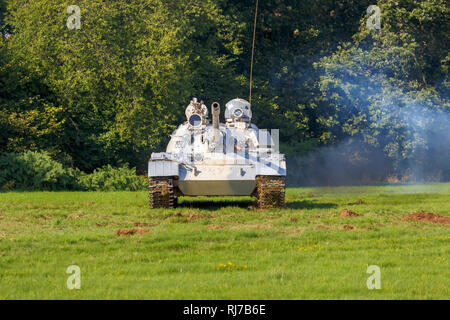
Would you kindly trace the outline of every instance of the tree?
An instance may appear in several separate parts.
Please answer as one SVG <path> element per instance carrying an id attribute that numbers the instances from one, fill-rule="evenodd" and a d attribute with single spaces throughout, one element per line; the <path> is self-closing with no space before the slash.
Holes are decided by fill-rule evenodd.
<path id="1" fill-rule="evenodd" d="M 418 168 L 414 175 L 425 176 L 423 170 L 435 176 L 448 177 L 450 167 L 447 160 L 449 156 L 450 105 L 448 99 L 448 49 L 438 44 L 444 38 L 449 36 L 448 9 L 443 1 L 387 1 L 379 3 L 382 14 L 382 30 L 368 30 L 365 26 L 365 18 L 361 22 L 360 30 L 354 37 L 354 42 L 343 45 L 331 56 L 323 58 L 317 65 L 324 73 L 319 85 L 322 94 L 319 100 L 323 110 L 328 110 L 330 133 L 338 141 L 350 136 L 362 135 L 367 143 L 381 147 L 389 158 L 395 160 L 399 174 Z"/>
<path id="2" fill-rule="evenodd" d="M 60 146 L 60 156 L 72 161 L 73 165 L 85 170 L 90 170 L 108 163 L 117 164 L 124 162 L 144 167 L 151 152 L 163 147 L 175 124 L 182 120 L 185 105 L 193 95 L 212 100 L 212 90 L 222 90 L 222 98 L 231 96 L 235 76 L 226 53 L 240 47 L 227 31 L 234 32 L 213 2 L 194 0 L 176 1 L 144 0 L 131 3 L 126 2 L 78 1 L 81 12 L 81 30 L 69 30 L 66 26 L 66 4 L 56 0 L 47 1 L 39 0 L 32 2 L 16 1 L 10 6 L 8 20 L 12 28 L 8 46 L 13 64 L 19 65 L 32 77 L 38 79 L 50 90 L 43 93 L 43 99 L 62 109 L 62 134 L 53 145 L 39 145 L 44 149 Z"/>

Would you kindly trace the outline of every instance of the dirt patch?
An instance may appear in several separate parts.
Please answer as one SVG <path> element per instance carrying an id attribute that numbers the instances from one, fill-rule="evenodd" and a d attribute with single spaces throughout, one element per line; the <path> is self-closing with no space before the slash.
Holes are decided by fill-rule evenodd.
<path id="1" fill-rule="evenodd" d="M 318 230 L 323 229 L 332 229 L 334 228 L 329 226 L 323 225 L 319 225 L 314 228 Z"/>
<path id="2" fill-rule="evenodd" d="M 36 219 L 42 220 L 47 221 L 45 220 L 50 220 L 51 218 L 51 216 L 43 214 L 39 214 L 31 216 Z M 0 218 L 1 220 L 1 216 Z"/>
<path id="3" fill-rule="evenodd" d="M 249 224 L 241 222 L 236 222 L 237 224 L 230 227 L 233 230 L 263 230 L 272 229 L 273 227 L 272 225 L 268 224 Z"/>
<path id="4" fill-rule="evenodd" d="M 159 224 L 154 224 L 142 222 L 134 222 L 130 223 L 130 224 L 136 227 L 153 227 L 158 225 Z"/>
<path id="5" fill-rule="evenodd" d="M 206 226 L 205 227 L 205 228 L 210 229 L 218 229 L 221 227 L 217 225 L 208 225 Z"/>
<path id="6" fill-rule="evenodd" d="M 84 212 L 80 210 L 81 211 L 79 211 L 72 213 L 65 218 L 68 220 L 72 220 L 82 218 L 84 216 Z"/>
<path id="7" fill-rule="evenodd" d="M 290 221 L 295 223 L 296 221 L 297 223 L 298 219 L 294 217 L 292 217 L 291 216 Z"/>
<path id="8" fill-rule="evenodd" d="M 353 230 L 356 228 L 350 225 L 346 224 L 344 226 L 343 224 L 343 229 L 346 230 Z"/>
<path id="9" fill-rule="evenodd" d="M 136 228 L 132 229 L 126 229 L 128 230 L 122 229 L 117 230 L 116 235 L 119 236 L 130 236 L 136 234 L 144 234 L 149 232 L 150 231 L 140 228 Z"/>
<path id="10" fill-rule="evenodd" d="M 187 217 L 190 222 L 205 218 L 205 215 L 202 214 L 190 213 L 189 214 Z"/>
<path id="11" fill-rule="evenodd" d="M 317 218 L 319 219 L 324 217 L 328 215 L 329 216 L 336 217 L 336 215 L 332 215 L 331 213 L 327 212 L 326 213 L 318 214 L 320 215 L 313 216 L 313 218 Z"/>
<path id="12" fill-rule="evenodd" d="M 276 216 L 265 216 L 262 218 L 267 219 L 277 219 L 280 217 Z"/>
<path id="13" fill-rule="evenodd" d="M 206 216 L 202 214 L 197 213 L 189 212 L 185 214 L 179 212 L 175 214 L 171 217 L 182 218 L 188 219 L 186 220 L 189 222 L 194 222 L 194 221 L 206 218 Z"/>
<path id="14" fill-rule="evenodd" d="M 273 227 L 272 225 L 264 224 L 244 224 L 244 229 L 254 229 L 261 230 L 272 229 Z"/>
<path id="15" fill-rule="evenodd" d="M 358 214 L 357 213 L 352 211 L 345 208 L 341 211 L 340 216 L 340 217 L 345 218 L 353 217 L 357 217 L 360 215 Z"/>
<path id="16" fill-rule="evenodd" d="M 415 213 L 405 214 L 402 219 L 404 221 L 413 221 L 424 222 L 422 221 L 437 223 L 450 224 L 450 217 L 446 217 L 438 215 L 434 213 L 427 213 L 423 211 L 419 212 L 421 213 Z"/>

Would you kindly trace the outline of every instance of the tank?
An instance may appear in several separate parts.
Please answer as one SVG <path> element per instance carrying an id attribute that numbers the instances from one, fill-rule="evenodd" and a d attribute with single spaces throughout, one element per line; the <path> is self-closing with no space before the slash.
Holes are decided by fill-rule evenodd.
<path id="1" fill-rule="evenodd" d="M 148 166 L 149 188 L 149 202 L 151 208 L 175 208 L 179 196 L 253 196 L 257 198 L 257 206 L 262 209 L 284 206 L 285 194 L 286 161 L 284 155 L 279 153 L 278 146 L 278 130 L 261 130 L 251 122 L 252 112 L 250 103 L 243 99 L 237 98 L 230 101 L 225 105 L 224 123 L 219 122 L 221 106 L 216 102 L 212 103 L 210 112 L 204 103 L 193 98 L 185 110 L 186 121 L 174 131 L 167 146 L 166 152 L 152 153 Z"/>

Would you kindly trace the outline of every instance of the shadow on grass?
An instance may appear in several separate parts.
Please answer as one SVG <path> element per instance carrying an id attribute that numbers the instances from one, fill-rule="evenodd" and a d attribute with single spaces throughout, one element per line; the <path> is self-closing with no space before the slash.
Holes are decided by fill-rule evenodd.
<path id="1" fill-rule="evenodd" d="M 319 203 L 315 201 L 305 200 L 292 200 L 294 201 L 290 201 L 285 204 L 285 207 L 291 209 L 329 209 L 338 207 L 338 205 L 334 203 Z"/>
<path id="2" fill-rule="evenodd" d="M 179 202 L 177 207 L 182 208 L 192 208 L 212 210 L 217 210 L 222 209 L 228 207 L 237 207 L 245 209 L 251 209 L 253 210 L 256 206 L 256 199 L 243 199 L 217 200 L 205 198 L 200 199 L 192 198 L 185 198 Z M 338 205 L 334 203 L 319 203 L 315 201 L 305 200 L 294 200 L 286 203 L 284 208 L 291 209 L 329 209 L 338 207 Z"/>
<path id="3" fill-rule="evenodd" d="M 221 200 L 207 199 L 183 198 L 183 200 L 178 203 L 177 207 L 182 208 L 192 208 L 212 210 L 217 210 L 221 209 L 225 207 L 237 207 L 245 209 L 249 209 L 256 205 L 256 201 L 249 199 L 239 199 Z"/>

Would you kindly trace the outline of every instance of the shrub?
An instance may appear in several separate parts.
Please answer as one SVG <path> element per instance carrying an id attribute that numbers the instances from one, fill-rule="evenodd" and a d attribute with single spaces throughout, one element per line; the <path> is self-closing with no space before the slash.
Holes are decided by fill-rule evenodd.
<path id="1" fill-rule="evenodd" d="M 0 188 L 5 189 L 38 190 L 54 190 L 79 189 L 76 178 L 80 173 L 80 171 L 72 168 L 66 168 L 60 163 L 52 159 L 48 153 L 44 152 L 35 152 L 29 151 L 22 154 L 17 154 L 11 153 L 0 156 Z"/>
<path id="2" fill-rule="evenodd" d="M 65 190 L 109 191 L 128 191 L 145 190 L 147 187 L 147 181 L 145 177 L 137 176 L 135 168 L 130 169 L 128 165 L 118 168 L 114 168 L 109 165 L 96 169 L 92 174 L 87 174 L 77 169 L 66 167 L 56 161 L 46 152 L 33 152 L 29 151 L 22 154 L 9 153 L 0 156 L 0 189 L 5 190 L 44 190 L 48 191 Z"/>
<path id="3" fill-rule="evenodd" d="M 135 168 L 129 168 L 128 165 L 118 168 L 114 168 L 108 165 L 101 168 L 97 169 L 91 174 L 85 175 L 80 177 L 80 184 L 84 190 L 96 191 L 94 190 L 103 191 L 117 191 L 121 190 L 130 191 L 144 190 L 147 186 L 147 182 L 144 178 L 137 176 Z"/>

